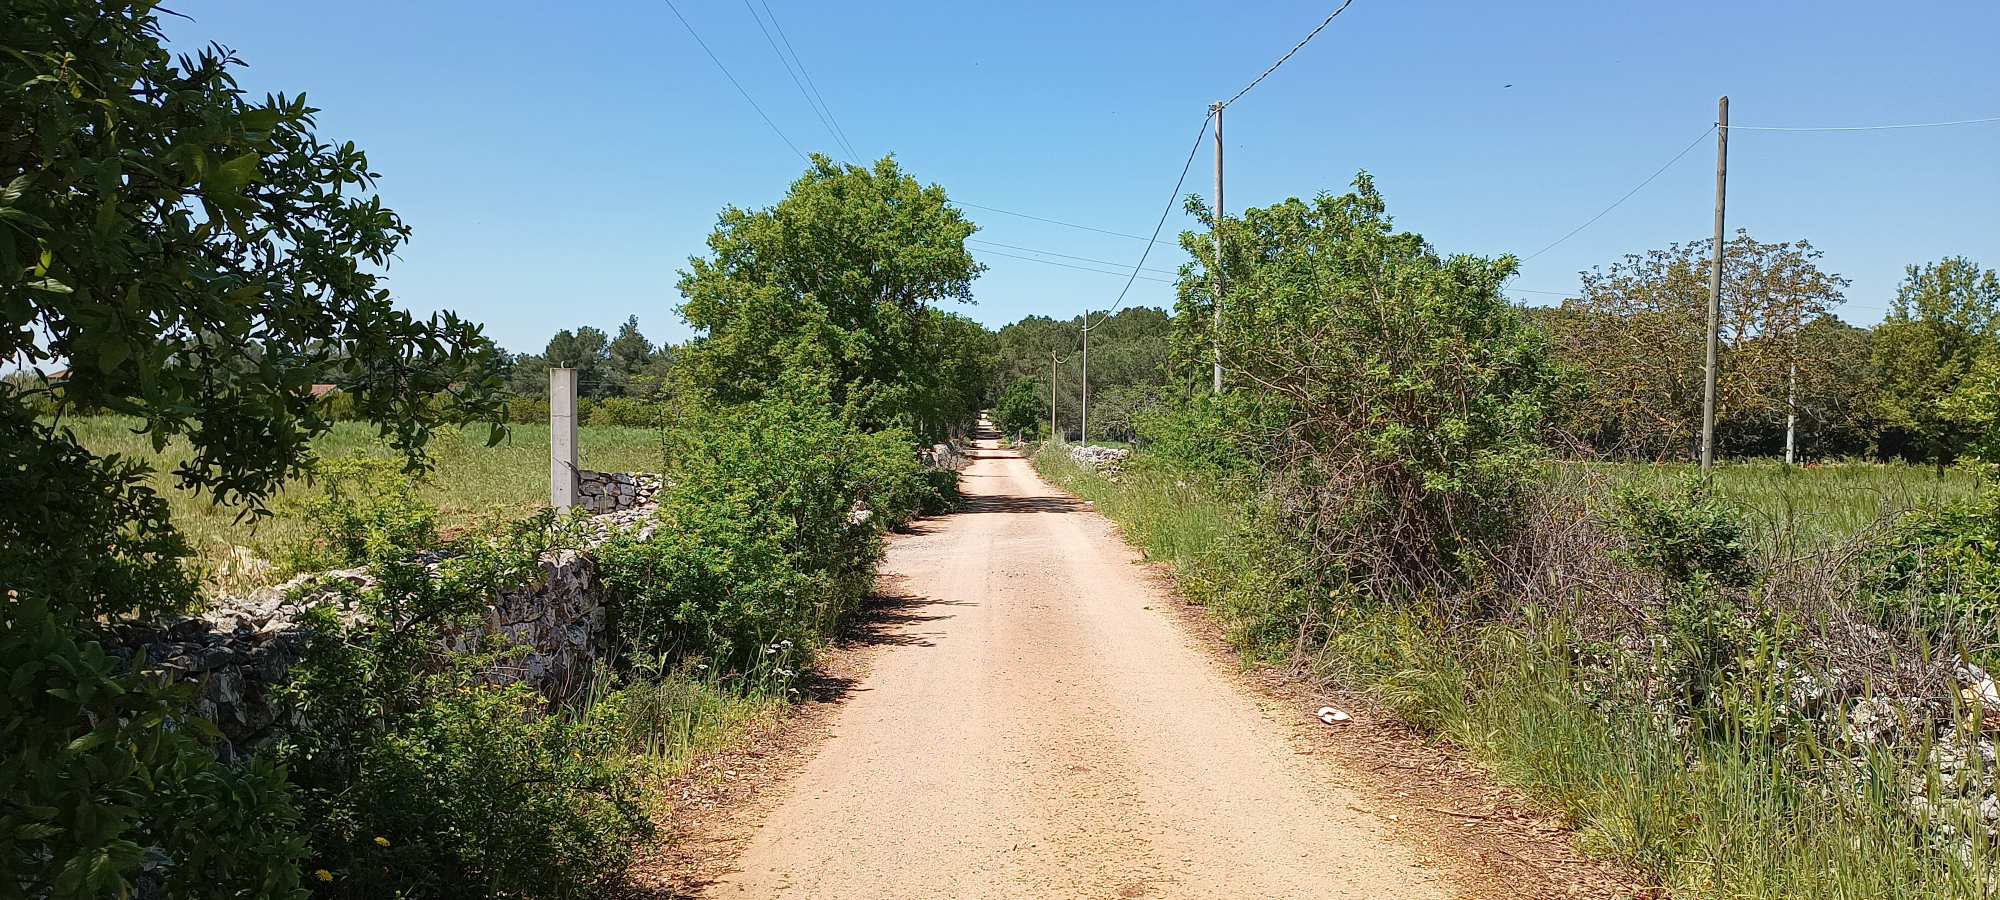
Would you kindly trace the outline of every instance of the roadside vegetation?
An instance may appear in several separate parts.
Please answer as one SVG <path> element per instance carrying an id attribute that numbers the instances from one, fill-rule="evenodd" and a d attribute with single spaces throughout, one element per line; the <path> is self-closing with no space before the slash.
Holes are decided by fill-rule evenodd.
<path id="1" fill-rule="evenodd" d="M 1621 392 L 1567 355 L 1562 332 L 1499 296 L 1514 262 L 1442 255 L 1390 224 L 1383 201 L 1364 175 L 1350 194 L 1289 201 L 1225 222 L 1229 293 L 1220 338 L 1232 388 L 1219 398 L 1200 392 L 1137 417 L 1138 452 L 1113 469 L 1081 465 L 1063 444 L 1045 444 L 1034 462 L 1049 479 L 1091 500 L 1153 558 L 1170 564 L 1188 598 L 1211 609 L 1248 657 L 1371 695 L 1383 708 L 1467 749 L 1500 776 L 1568 816 L 1586 849 L 1632 865 L 1680 897 L 1990 897 L 1995 826 L 1990 735 L 1997 713 L 1983 671 L 1995 658 L 1996 498 L 1978 448 L 1992 444 L 1975 419 L 1941 409 L 1978 388 L 1953 387 L 1880 432 L 1918 464 L 1723 465 L 1707 483 L 1687 466 L 1613 463 L 1638 434 L 1686 453 L 1686 430 L 1644 431 L 1664 407 L 1634 403 L 1624 424 L 1578 436 L 1578 409 Z M 1178 338 L 1183 366 L 1200 363 L 1211 336 L 1206 272 L 1183 278 Z M 1782 432 L 1783 406 L 1739 411 L 1734 440 Z M 1925 295 L 1936 268 L 1913 270 L 1906 296 Z M 1966 344 L 1986 347 L 1967 372 L 1995 354 L 1990 326 Z M 1188 251 L 1209 265 L 1207 235 L 1188 235 Z M 1935 453 L 1952 453 L 1962 468 L 1941 472 Z M 1580 453 L 1614 432 L 1625 443 Z"/>
<path id="2" fill-rule="evenodd" d="M 679 289 L 697 338 L 675 349 L 652 346 L 629 320 L 617 336 L 561 331 L 541 359 L 515 359 L 452 313 L 418 320 L 393 304 L 382 274 L 411 232 L 377 195 L 366 155 L 317 133 L 316 111 L 292 95 L 253 99 L 235 88 L 236 59 L 220 47 L 170 57 L 153 4 L 13 3 L 0 51 L 0 355 L 38 370 L 0 382 L 0 657 L 8 661 L 0 736 L 0 897 L 585 897 L 612 888 L 668 797 L 655 790 L 692 758 L 775 709 L 868 591 L 884 535 L 951 497 L 955 473 L 924 471 L 916 447 L 961 432 L 989 400 L 990 334 L 942 305 L 966 299 L 979 268 L 963 245 L 973 230 L 939 187 L 920 184 L 887 159 L 864 169 L 817 159 L 773 208 L 723 211 L 707 256 L 692 260 Z M 603 540 L 591 522 L 546 511 L 546 430 L 505 420 L 538 419 L 544 363 L 583 368 L 594 405 L 583 451 L 587 466 L 661 473 L 657 512 Z M 504 593 L 532 588 L 581 551 L 607 596 L 609 646 L 579 690 L 532 687 L 520 645 L 490 621 Z M 224 641 L 288 647 L 272 690 L 271 737 L 239 744 L 194 701 L 228 659 Z M 306 572 L 278 601 L 232 635 L 213 635 L 198 614 L 230 591 Z M 150 659 L 121 640 L 151 633 L 205 640 L 179 659 Z"/>

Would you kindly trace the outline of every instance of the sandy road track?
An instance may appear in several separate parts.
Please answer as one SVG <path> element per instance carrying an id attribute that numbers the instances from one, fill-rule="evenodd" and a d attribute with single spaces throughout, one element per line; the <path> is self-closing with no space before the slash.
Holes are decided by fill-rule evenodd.
<path id="1" fill-rule="evenodd" d="M 1445 882 L 1360 805 L 1332 767 L 1294 753 L 1284 733 L 1299 713 L 1260 700 L 1230 680 L 1171 617 L 1171 600 L 1102 516 L 1042 483 L 1022 457 L 984 440 L 963 480 L 966 507 L 895 540 L 883 568 L 897 610 L 881 637 L 888 644 L 828 723 L 828 734 L 763 812 L 732 871 L 708 886 L 713 897 L 1105 897 L 1412 898 L 1449 896 Z"/>

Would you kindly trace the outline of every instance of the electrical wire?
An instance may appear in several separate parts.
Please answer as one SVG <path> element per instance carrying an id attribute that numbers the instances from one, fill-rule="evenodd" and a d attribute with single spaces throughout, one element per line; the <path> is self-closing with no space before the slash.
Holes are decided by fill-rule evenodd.
<path id="1" fill-rule="evenodd" d="M 1536 258 L 1571 238 L 1613 211 L 1663 174 L 1710 134 L 1716 130 L 1716 125 L 1712 124 L 1665 164 L 1609 206 L 1554 241 L 1522 259 L 1523 263 Z"/>
<path id="2" fill-rule="evenodd" d="M 831 122 L 815 103 L 812 97 L 794 69 L 790 61 L 780 49 L 777 42 L 749 0 L 743 0 L 743 5 L 752 16 L 768 45 L 779 59 L 782 66 L 802 97 L 808 104 L 809 108 L 820 122 L 830 138 L 838 145 L 840 140 Z M 854 155 L 851 150 L 842 145 L 843 151 L 852 162 Z"/>
<path id="3" fill-rule="evenodd" d="M 1074 260 L 1118 267 L 1122 270 L 1123 263 L 1068 254 L 1036 248 L 1015 245 L 978 238 L 968 238 L 969 242 L 1025 252 L 1043 254 Z M 1179 273 L 1173 270 L 1151 268 L 1144 271 L 1178 277 Z M 1118 274 L 1124 274 L 1121 270 Z"/>
<path id="4" fill-rule="evenodd" d="M 810 163 L 810 157 L 799 149 L 797 145 L 783 132 L 733 75 L 710 48 L 671 0 L 663 0 L 688 32 L 716 66 L 777 136 L 797 155 L 803 160 Z"/>
<path id="5" fill-rule="evenodd" d="M 1274 72 L 1315 37 L 1350 6 L 1353 0 L 1345 0 L 1339 6 L 1290 50 L 1229 99 L 1220 103 L 1218 107 L 1225 108 L 1246 94 Z"/>
<path id="6" fill-rule="evenodd" d="M 1919 123 L 1890 124 L 1857 126 L 1818 126 L 1798 127 L 1743 125 L 1733 125 L 1726 126 L 1733 131 L 1794 132 L 1849 132 L 1947 127 L 1983 124 L 2000 123 L 2000 116 L 1950 121 Z"/>
<path id="7" fill-rule="evenodd" d="M 1149 239 L 1144 236 L 1059 220 L 1026 213 L 957 200 L 952 200 L 954 204 L 963 207 L 983 210 L 1103 234 L 1143 241 Z M 1178 245 L 1173 242 L 1156 240 L 1153 242 L 1171 245 Z"/>
<path id="8" fill-rule="evenodd" d="M 1134 281 L 1138 279 L 1153 245 L 1158 242 L 1158 236 L 1180 197 L 1180 192 L 1196 155 L 1208 130 L 1209 124 L 1216 114 L 1211 110 L 1203 119 L 1178 179 L 1138 261 L 1134 266 L 1130 277 L 1114 303 L 1099 319 L 1097 324 L 1091 324 L 1086 309 L 1084 332 L 1096 327 L 1113 314 L 1123 303 Z"/>
<path id="9" fill-rule="evenodd" d="M 798 53 L 789 40 L 788 36 L 766 0 L 759 0 L 773 27 L 778 33 L 780 40 L 791 55 L 807 85 L 830 121 L 842 145 L 847 148 L 850 156 L 858 162 L 860 155 L 856 151 L 840 123 L 821 93 Z"/>
<path id="10" fill-rule="evenodd" d="M 993 250 L 982 250 L 981 253 L 1039 263 L 1118 277 L 1128 274 L 1121 271 L 1110 271 L 1033 257 L 1014 254 Z M 1176 282 L 1168 279 L 1145 276 L 1143 280 L 1164 284 L 1172 284 Z"/>

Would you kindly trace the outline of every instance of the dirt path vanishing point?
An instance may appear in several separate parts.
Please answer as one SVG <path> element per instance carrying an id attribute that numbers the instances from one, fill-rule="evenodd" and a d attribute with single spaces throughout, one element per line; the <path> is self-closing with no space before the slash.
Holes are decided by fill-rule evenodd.
<path id="1" fill-rule="evenodd" d="M 751 837 L 735 870 L 710 888 L 714 897 L 1087 897 L 1432 898 L 1452 893 L 1320 763 L 1294 753 L 1273 714 L 1225 677 L 1174 621 L 1167 598 L 1106 520 L 1046 486 L 1018 454 L 995 449 L 989 439 L 962 480 L 966 509 L 894 542 L 884 566 L 906 598 L 889 647 L 830 723 L 829 733 Z"/>

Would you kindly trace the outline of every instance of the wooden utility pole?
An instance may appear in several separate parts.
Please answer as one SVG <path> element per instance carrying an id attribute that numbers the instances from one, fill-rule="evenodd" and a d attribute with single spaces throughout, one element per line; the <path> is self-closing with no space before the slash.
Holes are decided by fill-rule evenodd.
<path id="1" fill-rule="evenodd" d="M 1059 441 L 1057 430 L 1057 378 L 1058 352 L 1052 349 L 1051 354 L 1050 416 L 1050 428 L 1048 441 Z"/>
<path id="2" fill-rule="evenodd" d="M 549 373 L 549 398 L 551 507 L 559 513 L 575 505 L 577 490 L 577 371 L 573 368 L 550 368 Z"/>
<path id="3" fill-rule="evenodd" d="M 1223 387 L 1223 372 L 1220 347 L 1223 301 L 1223 278 L 1222 267 L 1223 253 L 1224 167 L 1222 124 L 1223 103 L 1217 102 L 1210 107 L 1214 120 L 1215 201 L 1213 230 L 1215 262 L 1212 268 L 1213 317 L 1212 350 L 1213 361 L 1212 392 L 1219 395 Z"/>
<path id="4" fill-rule="evenodd" d="M 1704 393 L 1700 460 L 1702 475 L 1707 476 L 1712 471 L 1714 446 L 1713 437 L 1716 413 L 1719 335 L 1721 312 L 1721 295 L 1725 249 L 1725 221 L 1728 124 L 1728 98 L 1724 96 L 1718 100 L 1717 127 L 1718 138 L 1716 169 L 1713 254 L 1707 322 Z"/>
<path id="5" fill-rule="evenodd" d="M 1089 315 L 1086 308 L 1083 319 L 1081 365 L 1082 370 L 1079 444 L 1088 446 L 1088 414 L 1089 392 L 1088 373 L 1089 351 L 1089 334 L 1090 330 Z"/>

